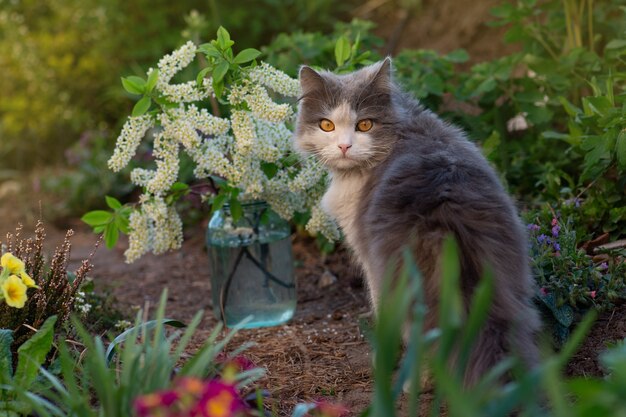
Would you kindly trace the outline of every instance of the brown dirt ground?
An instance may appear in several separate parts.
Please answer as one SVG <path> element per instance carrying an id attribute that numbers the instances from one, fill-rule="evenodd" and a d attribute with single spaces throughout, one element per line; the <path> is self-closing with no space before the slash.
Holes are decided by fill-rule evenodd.
<path id="1" fill-rule="evenodd" d="M 276 327 L 240 331 L 228 348 L 233 349 L 245 342 L 256 343 L 246 354 L 256 365 L 265 368 L 267 375 L 259 384 L 271 394 L 268 404 L 280 415 L 289 415 L 297 402 L 324 399 L 345 404 L 355 416 L 369 403 L 372 393 L 371 359 L 368 344 L 361 332 L 362 323 L 367 323 L 370 317 L 367 295 L 358 272 L 351 264 L 345 250 L 341 249 L 328 257 L 321 256 L 314 243 L 308 239 L 294 236 L 293 242 L 298 288 L 298 307 L 294 318 L 288 324 Z M 125 264 L 123 259 L 124 241 L 113 250 L 99 248 L 94 259 L 95 268 L 91 275 L 99 288 L 110 290 L 116 299 L 118 307 L 131 315 L 138 308 L 155 306 L 164 287 L 169 289 L 167 316 L 188 322 L 199 309 L 204 309 L 206 313 L 190 352 L 204 340 L 217 322 L 211 311 L 211 305 L 208 258 L 204 246 L 204 229 L 200 226 L 188 231 L 182 250 L 159 256 L 147 255 L 133 264 Z M 567 374 L 581 376 L 603 375 L 596 356 L 611 342 L 626 337 L 626 306 L 621 306 L 600 316 L 590 335 L 568 366 Z M 78 222 L 74 226 L 72 258 L 75 265 L 92 251 L 97 238 Z M 34 227 L 33 214 L 12 212 L 6 204 L 0 204 L 0 236 L 13 230 L 18 221 L 24 222 L 26 231 Z M 47 224 L 47 245 L 50 250 L 62 241 L 64 232 Z M 338 277 L 337 283 L 325 288 L 318 288 L 318 280 L 326 269 Z"/>

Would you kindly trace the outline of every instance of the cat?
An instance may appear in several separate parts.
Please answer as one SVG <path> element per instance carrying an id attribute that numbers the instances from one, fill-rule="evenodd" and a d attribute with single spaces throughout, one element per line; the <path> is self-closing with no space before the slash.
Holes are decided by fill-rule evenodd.
<path id="1" fill-rule="evenodd" d="M 301 153 L 314 155 L 330 172 L 330 184 L 322 200 L 322 208 L 335 218 L 364 273 L 374 312 L 378 309 L 382 284 L 390 259 L 399 262 L 401 252 L 408 246 L 422 274 L 427 307 L 426 328 L 437 326 L 437 305 L 442 243 L 450 233 L 459 245 L 461 268 L 461 290 L 466 310 L 485 266 L 489 264 L 494 276 L 494 297 L 487 319 L 472 350 L 464 378 L 466 386 L 474 385 L 485 372 L 509 353 L 515 353 L 531 368 L 539 358 L 536 335 L 541 323 L 532 302 L 533 287 L 527 250 L 527 236 L 512 201 L 501 184 L 495 172 L 474 144 L 469 141 L 461 130 L 443 121 L 398 87 L 393 80 L 391 58 L 387 59 L 343 76 L 302 66 L 299 75 L 302 91 L 300 98 L 294 138 L 295 147 Z"/>

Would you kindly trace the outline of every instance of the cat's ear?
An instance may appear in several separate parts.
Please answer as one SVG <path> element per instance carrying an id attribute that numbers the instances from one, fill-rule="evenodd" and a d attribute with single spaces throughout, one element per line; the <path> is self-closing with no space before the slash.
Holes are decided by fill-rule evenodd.
<path id="1" fill-rule="evenodd" d="M 301 86 L 302 92 L 304 94 L 323 88 L 324 81 L 321 75 L 311 68 L 307 66 L 302 66 L 299 72 L 299 78 Z"/>
<path id="2" fill-rule="evenodd" d="M 372 79 L 372 87 L 377 88 L 375 89 L 386 91 L 390 91 L 392 87 L 392 76 L 391 59 L 392 58 L 388 57 L 378 64 L 378 68 L 375 73 L 374 77 Z"/>

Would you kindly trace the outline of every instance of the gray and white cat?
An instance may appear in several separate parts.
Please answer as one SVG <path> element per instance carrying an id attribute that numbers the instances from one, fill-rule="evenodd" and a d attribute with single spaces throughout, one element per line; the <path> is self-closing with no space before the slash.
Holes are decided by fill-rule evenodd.
<path id="1" fill-rule="evenodd" d="M 390 260 L 398 260 L 403 249 L 409 246 L 424 277 L 425 299 L 428 305 L 427 327 L 435 327 L 440 274 L 442 241 L 451 233 L 457 241 L 461 254 L 461 287 L 466 309 L 485 265 L 489 265 L 494 273 L 494 291 L 493 304 L 473 349 L 464 378 L 467 385 L 473 384 L 506 354 L 516 352 L 530 367 L 539 359 L 535 336 L 541 322 L 531 300 L 533 289 L 528 260 L 526 235 L 512 202 L 500 183 L 496 174 L 478 150 L 460 130 L 446 123 L 398 88 L 392 81 L 391 59 L 381 62 L 346 75 L 335 75 L 329 72 L 317 72 L 306 66 L 299 71 L 302 90 L 294 144 L 300 151 L 314 155 L 330 170 L 331 182 L 322 202 L 324 209 L 337 220 L 358 262 L 363 268 L 375 311 L 385 300 L 380 299 L 381 285 Z"/>

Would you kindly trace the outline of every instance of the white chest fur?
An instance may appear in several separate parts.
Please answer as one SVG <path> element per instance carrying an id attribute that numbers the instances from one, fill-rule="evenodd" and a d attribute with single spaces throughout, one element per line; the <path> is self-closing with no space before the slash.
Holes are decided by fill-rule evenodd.
<path id="1" fill-rule="evenodd" d="M 347 176 L 333 176 L 329 187 L 322 200 L 322 206 L 326 212 L 336 219 L 344 234 L 350 246 L 356 250 L 356 221 L 359 215 L 358 210 L 360 200 L 363 187 L 367 180 L 367 175 L 354 174 Z"/>

